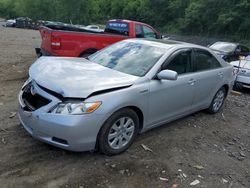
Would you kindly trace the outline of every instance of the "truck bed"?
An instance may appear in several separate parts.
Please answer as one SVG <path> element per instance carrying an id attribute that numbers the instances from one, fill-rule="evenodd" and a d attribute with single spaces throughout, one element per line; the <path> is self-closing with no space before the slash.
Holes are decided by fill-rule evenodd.
<path id="1" fill-rule="evenodd" d="M 42 27 L 46 27 L 53 30 L 64 31 L 80 32 L 87 33 L 85 32 L 90 33 L 100 34 L 111 35 L 119 35 L 124 36 L 124 34 L 118 33 L 111 30 L 107 30 L 106 28 L 106 30 L 102 32 L 98 31 L 89 30 L 82 27 L 77 26 L 68 24 L 48 24 Z"/>
<path id="2" fill-rule="evenodd" d="M 85 57 L 114 43 L 130 38 L 144 38 L 144 32 L 141 27 L 146 27 L 146 33 L 149 29 L 155 38 L 159 38 L 160 34 L 150 26 L 146 24 L 134 21 L 126 20 L 109 20 L 104 31 L 97 31 L 89 30 L 82 26 L 67 24 L 56 22 L 49 23 L 39 29 L 42 39 L 41 49 L 38 49 L 38 55 L 67 56 L 70 57 Z"/>
<path id="3" fill-rule="evenodd" d="M 50 25 L 48 26 L 42 26 L 39 30 L 41 34 L 42 38 L 42 42 L 41 47 L 43 55 L 63 56 L 74 57 L 83 57 L 91 54 L 111 44 L 125 39 L 130 37 L 127 36 L 116 34 L 105 32 L 99 32 L 91 31 L 75 27 L 63 26 Z"/>

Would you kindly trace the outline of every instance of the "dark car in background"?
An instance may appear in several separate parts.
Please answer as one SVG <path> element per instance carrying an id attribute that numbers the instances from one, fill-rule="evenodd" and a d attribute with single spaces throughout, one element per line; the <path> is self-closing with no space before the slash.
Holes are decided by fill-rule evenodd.
<path id="1" fill-rule="evenodd" d="M 14 19 L 9 19 L 8 21 L 7 19 L 5 25 L 2 26 L 9 27 L 15 27 L 16 25 L 16 20 Z"/>
<path id="2" fill-rule="evenodd" d="M 246 56 L 250 55 L 250 51 L 249 48 L 241 44 L 236 43 L 224 42 L 217 42 L 213 44 L 209 47 L 211 49 L 217 54 L 223 58 L 224 60 L 228 62 L 235 61 L 239 60 L 239 57 L 242 56 Z"/>

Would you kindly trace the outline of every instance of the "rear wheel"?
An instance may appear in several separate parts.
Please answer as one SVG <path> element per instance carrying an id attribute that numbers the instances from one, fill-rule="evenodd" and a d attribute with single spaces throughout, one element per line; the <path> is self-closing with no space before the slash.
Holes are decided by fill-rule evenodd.
<path id="1" fill-rule="evenodd" d="M 109 118 L 104 124 L 99 134 L 98 141 L 98 145 L 101 152 L 107 155 L 115 155 L 123 152 L 127 150 L 133 142 L 135 138 L 138 133 L 139 127 L 139 120 L 137 115 L 133 110 L 129 109 L 123 109 L 121 110 L 116 112 L 112 115 Z"/>
<path id="2" fill-rule="evenodd" d="M 220 111 L 224 103 L 227 93 L 226 89 L 223 86 L 216 94 L 213 99 L 211 103 L 209 109 L 208 107 L 208 112 L 212 114 L 214 114 Z"/>
<path id="3" fill-rule="evenodd" d="M 81 54 L 80 57 L 83 58 L 87 58 L 93 53 L 83 53 L 85 54 Z"/>

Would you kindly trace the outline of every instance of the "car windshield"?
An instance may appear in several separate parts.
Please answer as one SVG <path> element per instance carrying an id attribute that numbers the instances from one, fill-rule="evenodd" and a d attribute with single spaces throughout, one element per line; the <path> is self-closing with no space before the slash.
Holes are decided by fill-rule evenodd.
<path id="1" fill-rule="evenodd" d="M 89 59 L 91 61 L 99 64 L 106 67 L 128 74 L 141 77 L 145 75 L 156 63 L 163 55 L 166 51 L 166 48 L 162 48 L 157 46 L 146 44 L 149 42 L 143 42 L 123 41 L 113 45 L 90 56 Z"/>
<path id="2" fill-rule="evenodd" d="M 212 49 L 225 52 L 231 52 L 235 50 L 236 46 L 236 44 L 228 43 L 223 43 L 221 42 L 219 43 L 220 42 L 216 43 L 209 47 Z"/>

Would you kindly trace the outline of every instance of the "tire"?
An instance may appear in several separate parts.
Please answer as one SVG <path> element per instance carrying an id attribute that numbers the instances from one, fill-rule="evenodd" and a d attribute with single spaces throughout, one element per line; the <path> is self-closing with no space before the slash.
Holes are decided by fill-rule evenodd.
<path id="1" fill-rule="evenodd" d="M 227 92 L 225 88 L 226 87 L 222 87 L 222 88 L 218 90 L 213 99 L 211 103 L 209 109 L 208 107 L 208 112 L 211 114 L 215 114 L 219 112 L 221 109 L 223 105 L 226 98 Z"/>
<path id="2" fill-rule="evenodd" d="M 139 119 L 136 113 L 132 110 L 128 108 L 126 108 L 118 111 L 109 117 L 102 127 L 98 136 L 98 143 L 99 151 L 105 154 L 110 156 L 119 154 L 125 151 L 130 147 L 138 133 L 139 129 Z"/>
<path id="3" fill-rule="evenodd" d="M 242 84 L 238 82 L 235 82 L 233 88 L 233 90 L 237 91 L 241 91 L 243 88 Z"/>
<path id="4" fill-rule="evenodd" d="M 91 53 L 83 53 L 85 54 L 81 54 L 80 57 L 83 58 L 87 58 L 91 55 L 93 54 Z"/>

